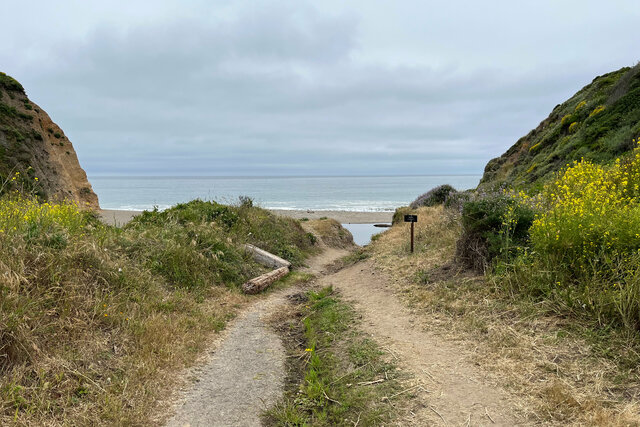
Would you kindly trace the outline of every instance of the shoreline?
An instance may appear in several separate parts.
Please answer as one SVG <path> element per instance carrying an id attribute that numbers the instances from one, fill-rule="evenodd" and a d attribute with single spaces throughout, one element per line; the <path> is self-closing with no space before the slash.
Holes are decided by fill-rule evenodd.
<path id="1" fill-rule="evenodd" d="M 315 210 L 284 210 L 270 209 L 268 210 L 277 215 L 298 219 L 308 218 L 309 219 L 317 219 L 325 217 L 334 219 L 342 224 L 362 224 L 391 223 L 393 212 L 367 212 L 349 211 L 329 210 L 325 211 Z M 106 224 L 120 226 L 126 224 L 134 217 L 143 211 L 112 210 L 114 209 L 103 209 L 96 212 Z"/>

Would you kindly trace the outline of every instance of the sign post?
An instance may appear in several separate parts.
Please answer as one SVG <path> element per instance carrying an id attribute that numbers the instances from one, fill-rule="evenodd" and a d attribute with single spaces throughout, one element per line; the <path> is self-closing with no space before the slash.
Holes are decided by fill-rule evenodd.
<path id="1" fill-rule="evenodd" d="M 410 222 L 411 224 L 411 253 L 415 252 L 414 251 L 414 223 L 416 223 L 418 219 L 417 215 L 404 215 L 404 222 Z"/>

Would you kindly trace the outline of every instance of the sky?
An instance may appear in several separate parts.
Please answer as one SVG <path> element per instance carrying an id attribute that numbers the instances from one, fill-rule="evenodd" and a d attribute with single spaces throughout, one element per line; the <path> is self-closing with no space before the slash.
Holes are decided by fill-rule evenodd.
<path id="1" fill-rule="evenodd" d="M 2 7 L 4 18 L 0 30 L 0 70 L 20 80 L 32 101 L 40 105 L 67 134 L 89 176 L 168 175 L 194 176 L 395 175 L 481 174 L 487 161 L 498 156 L 540 122 L 560 103 L 600 75 L 640 61 L 640 5 L 637 0 L 437 1 L 424 0 L 222 1 L 175 0 L 94 2 L 59 0 L 51 1 L 10 2 Z"/>

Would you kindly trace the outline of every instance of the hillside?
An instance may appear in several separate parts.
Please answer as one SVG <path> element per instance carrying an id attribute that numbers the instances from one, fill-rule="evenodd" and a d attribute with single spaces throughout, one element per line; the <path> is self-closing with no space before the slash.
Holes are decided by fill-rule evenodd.
<path id="1" fill-rule="evenodd" d="M 60 200 L 66 199 L 75 201 L 82 207 L 99 208 L 98 199 L 89 182 L 86 174 L 80 165 L 74 148 L 64 133 L 39 106 L 29 100 L 21 84 L 6 74 L 0 72 L 0 192 L 19 188 L 28 192 L 33 191 L 45 199 Z"/>
<path id="2" fill-rule="evenodd" d="M 533 130 L 519 140 L 503 155 L 490 161 L 486 167 L 478 188 L 489 189 L 506 183 L 512 186 L 520 187 L 543 182 L 572 161 L 583 158 L 599 164 L 607 164 L 633 148 L 633 140 L 640 135 L 640 63 L 632 68 L 626 67 L 596 78 L 567 101 L 555 107 L 549 116 Z"/>

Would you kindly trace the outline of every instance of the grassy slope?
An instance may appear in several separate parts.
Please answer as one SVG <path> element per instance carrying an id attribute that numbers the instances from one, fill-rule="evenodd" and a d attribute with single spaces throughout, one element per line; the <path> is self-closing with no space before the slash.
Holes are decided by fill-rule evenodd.
<path id="1" fill-rule="evenodd" d="M 638 368 L 640 347 L 637 337 L 618 330 L 600 327 L 596 319 L 569 315 L 551 301 L 540 301 L 512 291 L 509 285 L 496 276 L 482 276 L 458 269 L 452 262 L 461 229 L 458 216 L 438 208 L 420 208 L 417 212 L 422 220 L 416 224 L 416 253 L 409 256 L 405 224 L 398 224 L 378 237 L 374 243 L 365 249 L 365 254 L 373 258 L 377 266 L 395 278 L 406 303 L 422 314 L 432 330 L 450 339 L 457 340 L 475 350 L 475 362 L 488 368 L 506 388 L 520 396 L 522 410 L 532 423 L 599 425 L 635 425 L 640 423 L 636 396 L 640 381 Z"/>
<path id="2" fill-rule="evenodd" d="M 600 164 L 610 163 L 617 157 L 633 148 L 633 139 L 640 135 L 640 64 L 632 68 L 625 68 L 596 78 L 589 84 L 564 103 L 555 107 L 550 116 L 526 136 L 522 138 L 500 157 L 492 160 L 487 165 L 479 187 L 486 188 L 506 184 L 517 187 L 527 186 L 547 180 L 556 172 L 572 161 L 584 158 Z M 598 112 L 601 107 L 605 108 Z"/>
<path id="3" fill-rule="evenodd" d="M 3 198 L 0 202 L 0 424 L 38 425 L 145 424 L 173 381 L 171 373 L 193 362 L 206 345 L 208 334 L 220 329 L 249 298 L 239 292 L 238 285 L 261 270 L 239 247 L 243 242 L 255 243 L 299 265 L 314 250 L 309 236 L 296 221 L 277 217 L 248 203 L 232 207 L 197 201 L 163 212 L 146 213 L 123 229 L 104 226 L 89 214 L 64 205 L 49 207 L 28 201 Z"/>

